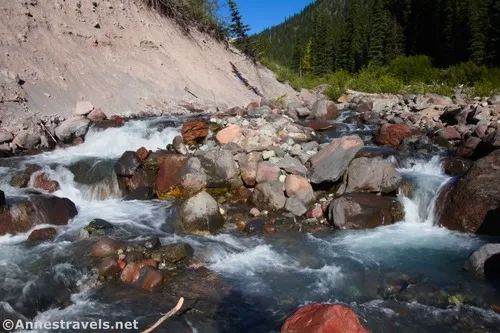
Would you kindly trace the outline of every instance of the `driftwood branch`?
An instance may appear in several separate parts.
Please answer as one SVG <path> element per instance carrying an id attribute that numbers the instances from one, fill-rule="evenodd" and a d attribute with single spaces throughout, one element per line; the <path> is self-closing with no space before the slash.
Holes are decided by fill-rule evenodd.
<path id="1" fill-rule="evenodd" d="M 177 305 L 162 317 L 153 325 L 141 333 L 149 333 L 156 329 L 158 327 L 166 320 L 171 317 L 179 311 L 183 305 L 184 301 L 184 297 L 181 297 L 178 302 Z"/>

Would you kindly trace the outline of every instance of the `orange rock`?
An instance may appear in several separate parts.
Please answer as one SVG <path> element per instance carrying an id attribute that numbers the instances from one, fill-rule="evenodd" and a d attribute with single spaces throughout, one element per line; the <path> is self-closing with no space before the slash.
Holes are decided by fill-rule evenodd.
<path id="1" fill-rule="evenodd" d="M 498 305 L 492 304 L 494 305 L 490 305 L 489 309 L 494 311 L 498 313 L 500 313 L 500 305 Z"/>
<path id="2" fill-rule="evenodd" d="M 239 126 L 232 124 L 228 125 L 228 126 L 217 133 L 216 138 L 220 145 L 225 144 L 236 141 L 238 139 L 242 136 L 242 128 Z"/>
<path id="3" fill-rule="evenodd" d="M 148 266 L 144 266 L 140 272 L 139 277 L 135 283 L 141 288 L 147 290 L 156 290 L 160 288 L 164 281 L 164 276 L 161 272 Z"/>
<path id="4" fill-rule="evenodd" d="M 151 152 L 144 147 L 140 147 L 136 152 L 137 157 L 138 156 L 140 160 L 144 160 L 143 161 L 147 159 L 150 153 Z"/>
<path id="5" fill-rule="evenodd" d="M 398 146 L 402 143 L 404 139 L 408 138 L 412 133 L 411 129 L 408 125 L 404 124 L 383 124 L 377 131 L 375 135 L 375 141 L 377 144 L 386 145 Z"/>
<path id="6" fill-rule="evenodd" d="M 54 239 L 57 233 L 55 228 L 53 228 L 49 227 L 49 228 L 38 229 L 31 232 L 28 238 L 28 241 L 44 241 Z"/>
<path id="7" fill-rule="evenodd" d="M 185 144 L 197 144 L 203 142 L 208 135 L 209 131 L 209 125 L 202 121 L 190 121 L 184 123 L 182 129 L 182 136 Z"/>
<path id="8" fill-rule="evenodd" d="M 121 273 L 120 278 L 122 282 L 132 283 L 136 282 L 140 275 L 141 269 L 147 266 L 156 269 L 158 264 L 155 260 L 151 259 L 144 260 L 128 263 L 123 269 Z"/>
<path id="9" fill-rule="evenodd" d="M 46 173 L 42 172 L 35 176 L 33 187 L 35 188 L 42 189 L 50 193 L 52 193 L 60 189 L 60 186 L 58 182 L 51 179 L 50 178 Z"/>

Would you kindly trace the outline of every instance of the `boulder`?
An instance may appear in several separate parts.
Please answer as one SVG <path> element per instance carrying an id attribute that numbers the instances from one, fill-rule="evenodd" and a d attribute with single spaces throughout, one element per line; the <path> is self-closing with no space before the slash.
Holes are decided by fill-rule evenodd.
<path id="1" fill-rule="evenodd" d="M 492 105 L 496 105 L 500 104 L 500 95 L 492 95 L 492 96 L 488 98 L 488 104 Z"/>
<path id="2" fill-rule="evenodd" d="M 190 233 L 209 232 L 214 234 L 224 226 L 224 219 L 220 212 L 218 203 L 207 192 L 203 191 L 185 201 L 181 207 L 179 212 L 180 218 L 180 228 L 186 233 Z"/>
<path id="3" fill-rule="evenodd" d="M 151 258 L 158 262 L 163 266 L 162 269 L 170 270 L 183 268 L 190 264 L 193 258 L 194 250 L 190 244 L 184 243 L 175 243 L 171 244 L 163 245 L 151 253 Z"/>
<path id="4" fill-rule="evenodd" d="M 102 262 L 99 264 L 98 269 L 98 275 L 107 278 L 113 278 L 117 276 L 118 276 L 121 271 L 121 269 L 120 265 L 116 259 L 116 255 L 104 258 Z"/>
<path id="5" fill-rule="evenodd" d="M 190 196 L 194 195 L 200 191 L 207 186 L 207 176 L 199 159 L 195 157 L 190 157 L 186 162 L 183 168 L 180 172 L 180 181 L 179 186 L 183 196 Z"/>
<path id="6" fill-rule="evenodd" d="M 172 145 L 175 151 L 180 154 L 184 155 L 188 154 L 188 150 L 185 144 L 184 144 L 182 136 L 179 135 L 175 137 L 172 142 Z"/>
<path id="7" fill-rule="evenodd" d="M 380 226 L 393 224 L 404 219 L 404 209 L 401 203 L 396 199 L 388 197 L 384 197 L 369 193 L 349 193 L 335 199 L 331 202 L 328 208 L 328 221 L 338 229 L 368 229 L 375 228 Z"/>
<path id="8" fill-rule="evenodd" d="M 258 152 L 252 152 L 247 154 L 245 153 L 239 154 L 235 156 L 235 159 L 238 163 L 241 174 L 241 177 L 246 186 L 255 186 L 256 182 L 257 171 L 258 165 L 262 160 L 262 153 Z"/>
<path id="9" fill-rule="evenodd" d="M 454 176 L 462 176 L 466 174 L 470 169 L 472 167 L 473 163 L 471 160 L 459 157 L 453 156 L 451 156 L 444 161 L 443 166 L 444 171 L 447 175 Z"/>
<path id="10" fill-rule="evenodd" d="M 383 145 L 387 145 L 398 146 L 407 138 L 412 134 L 411 128 L 405 124 L 384 124 L 376 131 L 374 141 L 378 144 Z"/>
<path id="11" fill-rule="evenodd" d="M 151 152 L 146 148 L 144 147 L 140 147 L 140 148 L 136 150 L 136 156 L 142 161 L 146 160 Z"/>
<path id="12" fill-rule="evenodd" d="M 10 185 L 14 187 L 23 188 L 27 187 L 30 181 L 31 177 L 31 175 L 35 173 L 36 172 L 41 170 L 41 167 L 37 165 L 31 164 L 26 164 L 25 169 L 13 175 L 10 181 Z"/>
<path id="13" fill-rule="evenodd" d="M 359 136 L 347 136 L 341 138 L 335 139 L 329 144 L 323 148 L 316 154 L 309 159 L 310 166 L 309 177 L 312 184 L 320 184 L 326 182 L 335 182 L 340 179 L 359 150 L 365 145 Z"/>
<path id="14" fill-rule="evenodd" d="M 284 209 L 290 212 L 296 216 L 300 216 L 304 215 L 307 211 L 307 207 L 301 199 L 296 196 L 292 196 L 292 197 L 287 198 Z"/>
<path id="15" fill-rule="evenodd" d="M 167 199 L 171 197 L 183 196 L 179 189 L 181 180 L 182 173 L 187 162 L 187 158 L 186 156 L 173 153 L 164 153 L 157 157 L 158 166 L 159 170 L 156 178 L 155 187 L 157 196 L 161 199 Z"/>
<path id="16" fill-rule="evenodd" d="M 371 158 L 361 157 L 353 160 L 348 169 L 346 175 L 347 185 L 346 192 L 371 192 L 390 193 L 396 191 L 402 180 L 402 176 L 395 168 L 392 163 L 387 160 L 380 157 Z"/>
<path id="17" fill-rule="evenodd" d="M 117 176 L 125 177 L 129 177 L 133 176 L 138 168 L 142 164 L 136 153 L 132 151 L 125 151 L 115 165 L 115 172 Z"/>
<path id="18" fill-rule="evenodd" d="M 91 113 L 94 109 L 94 107 L 90 101 L 80 101 L 78 102 L 77 102 L 75 110 L 73 113 L 73 115 L 78 116 L 86 116 Z"/>
<path id="19" fill-rule="evenodd" d="M 488 272 L 485 268 L 486 263 L 494 256 L 500 255 L 500 244 L 486 244 L 481 247 L 472 253 L 467 260 L 464 266 L 464 269 L 476 275 L 481 277 L 485 277 Z M 496 263 L 500 264 L 500 260 Z M 500 265 L 496 267 L 499 269 Z"/>
<path id="20" fill-rule="evenodd" d="M 87 116 L 87 118 L 93 122 L 97 122 L 106 120 L 107 118 L 106 114 L 99 108 L 96 108 L 90 112 Z"/>
<path id="21" fill-rule="evenodd" d="M 70 143 L 74 138 L 79 137 L 84 137 L 87 132 L 91 122 L 90 120 L 81 116 L 73 117 L 66 120 L 60 124 L 55 130 L 56 135 L 59 140 L 66 143 Z"/>
<path id="22" fill-rule="evenodd" d="M 229 124 L 228 127 L 225 128 L 219 131 L 216 136 L 216 139 L 219 144 L 223 145 L 228 143 L 237 141 L 243 134 L 243 131 L 241 127 L 233 124 Z"/>
<path id="23" fill-rule="evenodd" d="M 125 249 L 125 245 L 118 241 L 109 238 L 105 238 L 101 239 L 92 246 L 91 255 L 95 257 L 99 257 L 103 258 L 108 257 L 118 257 L 118 251 Z"/>
<path id="24" fill-rule="evenodd" d="M 83 229 L 87 231 L 90 236 L 104 236 L 112 230 L 114 229 L 114 225 L 107 221 L 102 219 L 96 218 L 89 222 L 89 224 Z"/>
<path id="25" fill-rule="evenodd" d="M 277 180 L 272 182 L 265 182 L 257 184 L 250 198 L 250 202 L 259 209 L 261 210 L 265 209 L 273 211 L 279 210 L 285 207 L 286 202 L 286 198 L 283 191 L 283 184 Z"/>
<path id="26" fill-rule="evenodd" d="M 319 120 L 335 120 L 338 116 L 338 109 L 335 103 L 323 99 L 319 99 L 312 105 L 311 109 L 311 113 L 309 118 Z"/>
<path id="27" fill-rule="evenodd" d="M 183 124 L 181 132 L 185 144 L 198 144 L 203 142 L 209 133 L 209 126 L 206 122 L 200 121 L 188 121 Z"/>
<path id="28" fill-rule="evenodd" d="M 315 198 L 313 189 L 308 180 L 304 177 L 297 175 L 287 175 L 285 181 L 285 192 L 288 197 L 297 197 L 304 205 L 308 206 Z"/>
<path id="29" fill-rule="evenodd" d="M 20 132 L 19 132 L 13 140 L 12 143 L 13 146 L 24 149 L 31 149 L 38 145 L 41 141 L 41 139 L 40 134 L 34 132 L 29 130 L 24 130 Z"/>
<path id="30" fill-rule="evenodd" d="M 33 242 L 45 241 L 54 239 L 57 233 L 56 229 L 52 227 L 47 227 L 49 228 L 37 229 L 32 231 L 28 237 L 28 241 Z"/>
<path id="31" fill-rule="evenodd" d="M 140 270 L 139 275 L 137 279 L 134 284 L 138 287 L 142 289 L 152 291 L 160 289 L 164 281 L 164 277 L 163 273 L 149 266 L 145 266 Z"/>
<path id="32" fill-rule="evenodd" d="M 0 144 L 12 142 L 14 138 L 13 134 L 4 130 L 0 130 Z"/>
<path id="33" fill-rule="evenodd" d="M 268 162 L 260 162 L 257 167 L 256 174 L 256 181 L 257 183 L 268 182 L 272 182 L 278 180 L 280 173 L 280 169 L 279 167 Z"/>
<path id="34" fill-rule="evenodd" d="M 60 186 L 58 182 L 54 180 L 52 180 L 45 172 L 41 172 L 34 176 L 33 185 L 33 187 L 36 188 L 44 190 L 50 193 L 52 193 L 59 190 Z"/>
<path id="35" fill-rule="evenodd" d="M 135 283 L 139 279 L 142 269 L 147 266 L 151 267 L 155 269 L 157 268 L 157 262 L 151 259 L 144 259 L 139 261 L 129 262 L 123 269 L 120 275 L 120 281 L 127 283 Z"/>
<path id="36" fill-rule="evenodd" d="M 286 320 L 281 329 L 281 333 L 369 333 L 370 331 L 362 327 L 356 314 L 350 309 L 342 305 L 337 305 L 313 303 L 300 308 Z"/>
<path id="37" fill-rule="evenodd" d="M 299 98 L 304 102 L 307 106 L 312 107 L 312 106 L 316 100 L 317 96 L 308 90 L 303 88 L 302 88 L 300 92 Z"/>
<path id="38" fill-rule="evenodd" d="M 279 160 L 276 164 L 279 168 L 285 171 L 290 174 L 300 175 L 304 175 L 304 177 L 307 173 L 307 168 L 296 158 L 295 158 L 288 155 L 283 158 Z"/>
<path id="39" fill-rule="evenodd" d="M 239 170 L 232 153 L 226 150 L 220 150 L 218 151 L 212 151 L 201 153 L 198 156 L 207 176 L 207 187 L 212 188 L 237 188 L 242 186 L 242 182 Z"/>
<path id="40" fill-rule="evenodd" d="M 500 236 L 500 150 L 496 150 L 487 156 L 476 161 L 465 177 L 459 180 L 455 187 L 448 196 L 442 198 L 446 202 L 437 203 L 443 207 L 440 221 L 441 225 L 447 228 L 458 231 Z"/>

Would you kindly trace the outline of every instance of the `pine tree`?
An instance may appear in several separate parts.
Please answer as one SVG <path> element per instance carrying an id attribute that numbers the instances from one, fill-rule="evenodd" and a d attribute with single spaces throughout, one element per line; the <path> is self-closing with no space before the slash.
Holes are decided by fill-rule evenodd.
<path id="1" fill-rule="evenodd" d="M 370 36 L 370 40 L 369 59 L 370 63 L 376 66 L 383 66 L 386 62 L 384 53 L 386 50 L 385 48 L 386 38 L 389 29 L 388 27 L 387 12 L 385 8 L 382 0 L 375 0 L 375 3 L 373 9 L 371 31 Z"/>
<path id="2" fill-rule="evenodd" d="M 488 22 L 487 17 L 487 4 L 485 0 L 475 0 L 471 2 L 470 13 L 470 19 L 469 24 L 471 33 L 470 48 L 470 59 L 477 64 L 483 64 L 485 60 L 486 50 L 486 32 L 487 26 L 484 24 Z M 500 24 L 498 21 L 497 24 Z"/>
<path id="3" fill-rule="evenodd" d="M 489 26 L 487 38 L 487 42 L 488 48 L 486 54 L 486 58 L 488 65 L 493 66 L 500 66 L 500 7 L 500 0 L 489 0 L 488 6 Z"/>
<path id="4" fill-rule="evenodd" d="M 304 51 L 299 30 L 295 28 L 294 39 L 293 54 L 292 58 L 291 69 L 293 70 L 301 76 L 302 76 L 303 72 L 302 67 L 302 59 L 304 52 Z"/>
<path id="5" fill-rule="evenodd" d="M 307 75 L 311 73 L 312 71 L 311 59 L 311 55 L 312 39 L 310 38 L 308 42 L 303 56 L 301 60 L 301 66 L 304 74 Z"/>
<path id="6" fill-rule="evenodd" d="M 231 22 L 229 25 L 230 32 L 232 36 L 236 38 L 236 44 L 244 54 L 251 57 L 255 57 L 255 53 L 251 46 L 251 42 L 247 34 L 250 29 L 249 26 L 243 23 L 242 17 L 237 7 L 235 0 L 228 0 L 229 8 L 231 16 Z"/>
<path id="7" fill-rule="evenodd" d="M 311 53 L 313 72 L 314 75 L 320 76 L 326 74 L 329 70 L 328 66 L 329 60 L 328 61 L 329 54 L 328 45 L 326 37 L 328 32 L 326 18 L 324 13 L 319 12 L 315 14 L 313 22 L 313 29 L 312 38 Z"/>

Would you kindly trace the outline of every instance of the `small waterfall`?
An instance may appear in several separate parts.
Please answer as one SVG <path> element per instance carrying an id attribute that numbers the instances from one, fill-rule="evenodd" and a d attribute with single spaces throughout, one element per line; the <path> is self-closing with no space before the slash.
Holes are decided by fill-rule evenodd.
<path id="1" fill-rule="evenodd" d="M 118 182 L 118 180 L 115 173 L 113 172 L 108 179 L 102 181 L 98 183 L 87 185 L 80 185 L 79 188 L 82 194 L 83 199 L 90 201 L 95 200 L 100 200 L 119 199 L 123 197 L 123 194 Z"/>

